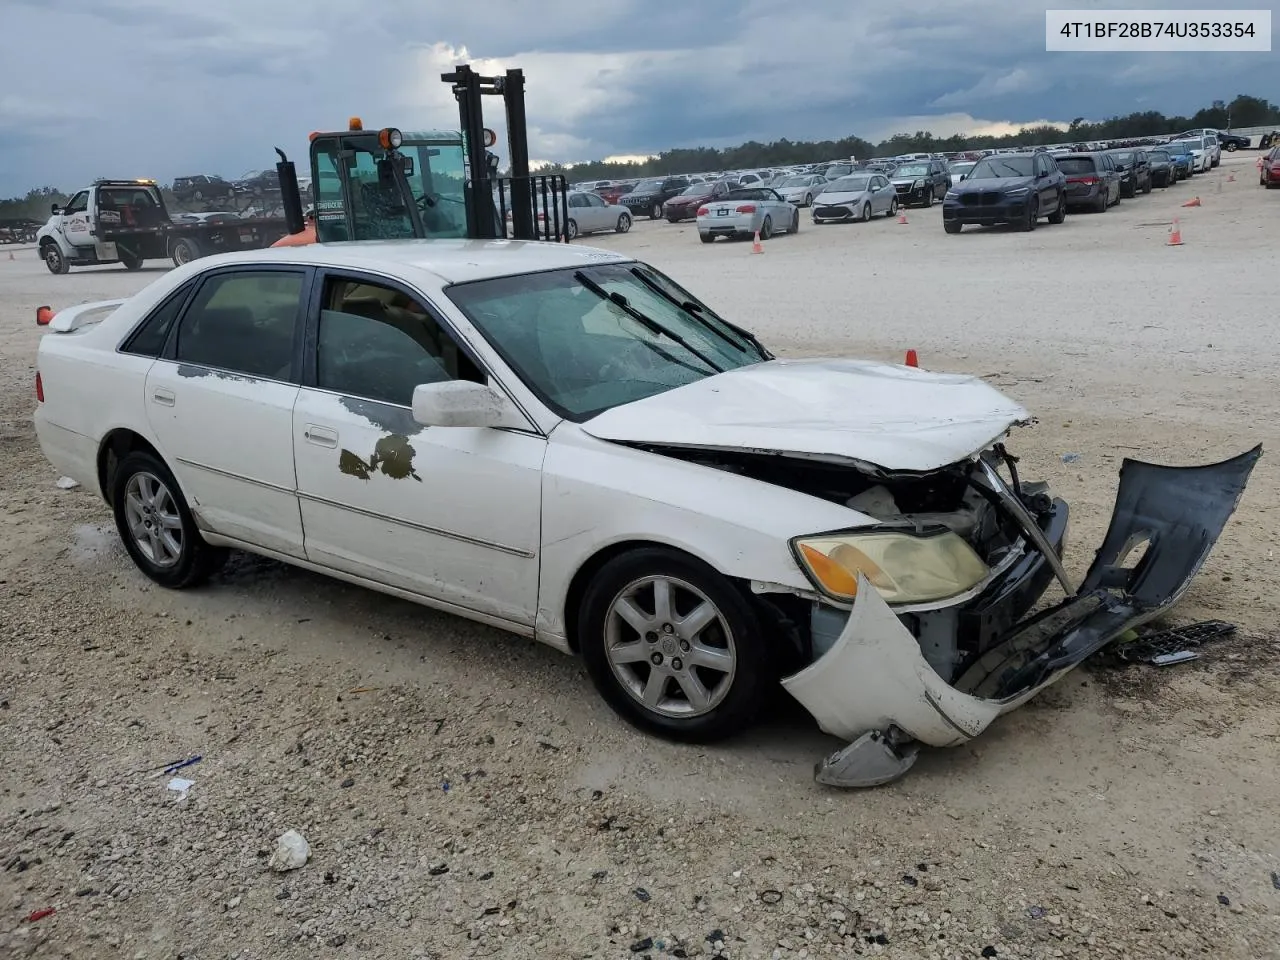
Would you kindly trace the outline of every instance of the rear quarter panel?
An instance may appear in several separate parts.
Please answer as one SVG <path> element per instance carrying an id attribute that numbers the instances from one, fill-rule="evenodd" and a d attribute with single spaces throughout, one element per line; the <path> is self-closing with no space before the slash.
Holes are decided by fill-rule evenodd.
<path id="1" fill-rule="evenodd" d="M 97 456 L 103 440 L 113 429 L 127 428 L 144 437 L 163 454 L 149 428 L 143 402 L 145 379 L 154 359 L 118 352 L 118 347 L 148 313 L 196 270 L 190 265 L 165 274 L 99 322 L 68 333 L 46 332 L 38 344 L 36 360 L 45 400 L 38 404 L 33 421 L 42 450 L 53 466 L 83 486 L 101 492 L 97 475 Z"/>

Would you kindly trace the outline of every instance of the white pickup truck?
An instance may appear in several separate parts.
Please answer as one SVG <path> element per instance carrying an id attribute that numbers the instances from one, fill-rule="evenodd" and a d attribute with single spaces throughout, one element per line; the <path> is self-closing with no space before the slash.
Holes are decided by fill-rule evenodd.
<path id="1" fill-rule="evenodd" d="M 225 221 L 175 221 L 167 210 L 162 194 L 153 179 L 99 180 L 74 194 L 64 208 L 54 203 L 49 220 L 37 233 L 38 252 L 52 274 L 66 274 L 71 267 L 122 263 L 128 270 L 137 270 L 148 259 L 170 259 L 179 266 L 208 254 L 268 247 L 288 232 L 284 217 L 251 217 Z"/>

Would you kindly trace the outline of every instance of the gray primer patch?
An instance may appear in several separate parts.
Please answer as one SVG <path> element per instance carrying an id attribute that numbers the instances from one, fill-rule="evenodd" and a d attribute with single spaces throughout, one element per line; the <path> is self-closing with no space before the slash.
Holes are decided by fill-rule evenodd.
<path id="1" fill-rule="evenodd" d="M 214 377 L 218 379 L 235 382 L 255 383 L 259 382 L 258 378 L 226 372 L 192 364 L 178 364 L 177 372 L 179 376 L 185 378 L 195 378 Z"/>
<path id="2" fill-rule="evenodd" d="M 414 420 L 410 412 L 399 406 L 375 401 L 346 397 L 341 397 L 339 403 L 350 412 L 367 420 L 376 427 L 388 433 L 406 437 L 416 435 L 426 428 Z"/>

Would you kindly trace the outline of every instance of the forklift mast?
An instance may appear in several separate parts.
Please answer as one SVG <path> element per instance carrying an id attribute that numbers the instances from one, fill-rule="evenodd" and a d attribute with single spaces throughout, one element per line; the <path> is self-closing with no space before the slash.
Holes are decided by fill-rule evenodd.
<path id="1" fill-rule="evenodd" d="M 289 233 L 280 245 L 351 240 L 436 237 L 568 241 L 567 185 L 564 176 L 530 176 L 522 70 L 508 70 L 503 77 L 483 77 L 463 64 L 441 79 L 451 84 L 460 109 L 461 132 L 406 133 L 391 127 L 367 131 L 360 118 L 352 117 L 346 131 L 311 134 L 309 151 L 314 219 L 309 225 L 304 217 L 295 166 L 278 147 L 280 162 L 276 166 Z M 512 174 L 504 179 L 498 175 L 498 158 L 487 149 L 496 143 L 496 133 L 484 127 L 482 97 L 500 94 L 505 102 Z"/>

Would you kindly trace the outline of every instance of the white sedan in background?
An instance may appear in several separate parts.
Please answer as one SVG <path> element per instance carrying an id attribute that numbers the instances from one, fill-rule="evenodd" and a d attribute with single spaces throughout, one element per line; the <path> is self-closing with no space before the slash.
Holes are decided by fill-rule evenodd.
<path id="1" fill-rule="evenodd" d="M 811 211 L 814 224 L 855 220 L 868 221 L 876 214 L 897 215 L 899 204 L 896 188 L 885 175 L 876 173 L 856 173 L 841 178 L 826 185 L 822 193 L 815 200 Z"/>
<path id="2" fill-rule="evenodd" d="M 1060 560 L 1069 509 L 1042 484 L 1021 476 L 1003 442 L 1030 414 L 979 378 L 850 359 L 783 360 L 656 268 L 609 251 L 552 242 L 415 240 L 324 244 L 214 255 L 167 272 L 131 299 L 73 306 L 56 314 L 37 350 L 35 432 L 49 462 L 109 503 L 127 553 L 146 577 L 167 588 L 191 587 L 211 576 L 235 547 L 478 620 L 580 656 L 604 700 L 636 727 L 678 740 L 709 741 L 744 730 L 780 683 L 831 734 L 850 742 L 818 765 L 819 780 L 843 786 L 872 786 L 905 774 L 923 745 L 961 745 L 1120 635 L 1172 608 L 1204 561 L 1240 497 L 1261 448 L 1208 467 L 1172 468 L 1125 460 L 1111 528 L 1083 582 L 1073 583 Z M 1067 598 L 1031 617 L 1054 578 Z M 1147 549 L 1135 568 L 1124 564 L 1135 544 Z"/>
<path id="3" fill-rule="evenodd" d="M 709 201 L 697 210 L 697 219 L 700 241 L 711 244 L 717 237 L 748 239 L 758 233 L 761 240 L 766 240 L 779 232 L 797 233 L 799 229 L 800 217 L 798 206 L 786 200 L 775 190 L 764 187 L 740 187 L 719 198 Z"/>
<path id="4" fill-rule="evenodd" d="M 783 199 L 802 207 L 807 207 L 811 205 L 814 199 L 822 190 L 827 181 L 825 177 L 816 174 L 788 175 L 773 186 Z"/>

